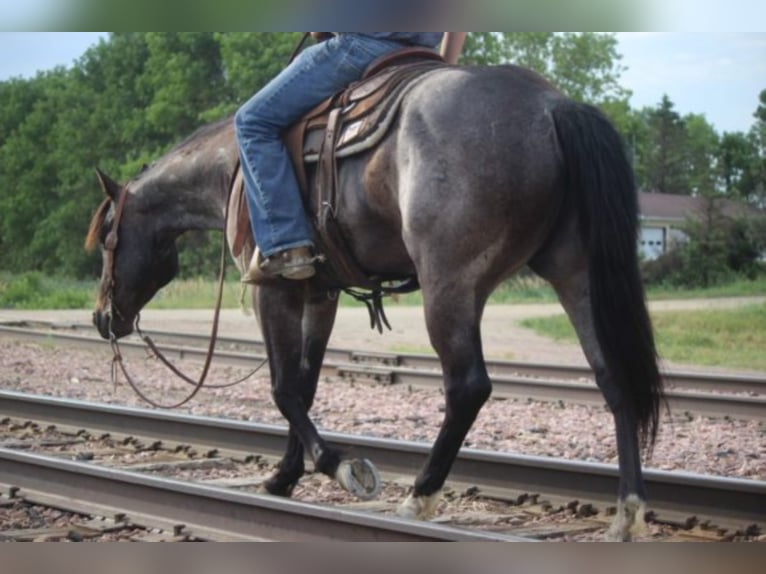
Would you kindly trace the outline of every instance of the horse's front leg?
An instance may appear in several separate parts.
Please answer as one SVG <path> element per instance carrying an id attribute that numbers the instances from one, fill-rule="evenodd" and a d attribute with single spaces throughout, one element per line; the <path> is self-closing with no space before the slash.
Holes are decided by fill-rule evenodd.
<path id="1" fill-rule="evenodd" d="M 309 304 L 306 284 L 280 284 L 254 287 L 254 298 L 269 360 L 272 394 L 275 403 L 288 422 L 290 427 L 287 448 L 275 474 L 263 484 L 263 490 L 269 493 L 289 497 L 304 471 L 304 445 L 308 445 L 319 470 L 331 469 L 338 464 L 337 455 L 324 444 L 308 414 L 313 403 L 322 362 L 335 317 L 338 302 L 327 299 Z"/>
<path id="2" fill-rule="evenodd" d="M 340 452 L 325 443 L 308 414 L 313 403 L 323 360 L 337 310 L 337 299 L 313 293 L 305 284 L 279 284 L 255 288 L 255 298 L 270 364 L 272 395 L 277 406 L 290 425 L 287 449 L 276 473 L 263 484 L 263 490 L 274 495 L 289 496 L 304 472 L 304 453 L 308 452 L 317 470 L 338 480 L 349 491 L 364 498 L 375 495 L 379 489 L 378 473 L 365 461 L 343 461 Z"/>

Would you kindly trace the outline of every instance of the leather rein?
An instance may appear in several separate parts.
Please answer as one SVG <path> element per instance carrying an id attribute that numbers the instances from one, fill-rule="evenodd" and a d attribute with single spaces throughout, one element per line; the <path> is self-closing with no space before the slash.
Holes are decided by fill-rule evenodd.
<path id="1" fill-rule="evenodd" d="M 193 399 L 200 391 L 208 375 L 217 342 L 226 266 L 226 236 L 224 232 L 222 240 L 215 310 L 208 349 L 203 369 L 198 379 L 194 380 L 182 372 L 166 358 L 150 337 L 140 330 L 140 313 L 136 316 L 135 329 L 153 355 L 159 359 L 177 376 L 194 387 L 190 394 L 180 402 L 169 405 L 160 404 L 143 393 L 128 372 L 124 362 L 117 337 L 109 326 L 110 342 L 113 353 L 111 376 L 113 384 L 117 384 L 118 367 L 135 393 L 143 400 L 156 408 L 167 409 L 179 408 Z M 119 240 L 119 228 L 128 195 L 127 189 L 122 187 L 116 204 L 112 228 L 104 241 L 105 275 L 106 295 L 111 309 L 110 320 L 115 314 L 122 316 L 114 303 L 114 269 L 117 247 Z M 269 359 L 265 359 L 246 377 L 231 383 L 220 385 L 208 385 L 207 388 L 216 389 L 227 388 L 242 383 L 251 377 L 267 363 Z M 225 212 L 225 223 L 229 217 L 229 202 L 227 197 Z M 227 196 L 231 195 L 233 184 L 232 179 Z"/>

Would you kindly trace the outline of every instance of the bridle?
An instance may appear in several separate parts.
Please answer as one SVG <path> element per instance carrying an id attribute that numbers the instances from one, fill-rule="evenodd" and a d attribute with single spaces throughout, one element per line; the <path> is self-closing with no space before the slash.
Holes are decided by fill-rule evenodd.
<path id="1" fill-rule="evenodd" d="M 116 204 L 112 226 L 104 241 L 104 276 L 102 281 L 105 286 L 105 298 L 110 309 L 109 318 L 109 335 L 113 356 L 111 370 L 112 383 L 116 385 L 118 369 L 122 372 L 134 392 L 142 399 L 156 408 L 169 409 L 179 408 L 193 399 L 201 389 L 208 375 L 217 342 L 226 266 L 226 237 L 224 232 L 222 240 L 216 300 L 213 322 L 208 349 L 203 369 L 198 380 L 194 380 L 183 373 L 168 360 L 150 337 L 140 330 L 140 312 L 136 316 L 134 327 L 136 331 L 154 356 L 161 360 L 175 375 L 195 388 L 183 401 L 169 405 L 159 404 L 143 393 L 128 372 L 121 353 L 117 337 L 112 329 L 111 321 L 114 315 L 122 316 L 114 302 L 114 271 L 117 246 L 119 242 L 119 228 L 129 193 L 124 186 L 120 191 Z M 249 374 L 243 378 L 234 382 L 221 385 L 208 385 L 208 388 L 215 389 L 227 388 L 241 383 L 250 378 L 267 363 L 269 359 L 265 359 Z M 233 189 L 234 177 L 228 191 L 225 212 L 225 223 L 229 217 L 229 197 Z"/>
<path id="2" fill-rule="evenodd" d="M 111 338 L 116 340 L 111 328 L 111 318 L 115 312 L 121 315 L 114 304 L 114 288 L 115 284 L 114 277 L 115 255 L 119 239 L 119 227 L 127 200 L 128 192 L 126 188 L 122 187 L 120 189 L 114 212 L 112 226 L 104 241 L 104 276 L 102 281 L 105 286 L 104 293 L 107 301 L 111 309 L 109 331 Z"/>

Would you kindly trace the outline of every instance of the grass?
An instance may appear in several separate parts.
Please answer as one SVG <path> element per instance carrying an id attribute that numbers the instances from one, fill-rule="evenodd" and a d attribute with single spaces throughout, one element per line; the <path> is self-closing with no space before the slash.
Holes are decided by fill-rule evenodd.
<path id="1" fill-rule="evenodd" d="M 707 298 L 737 297 L 746 296 L 759 296 L 766 295 L 766 276 L 753 280 L 740 279 L 727 284 L 708 288 L 683 289 L 664 286 L 656 287 L 652 287 L 647 290 L 647 297 L 651 300 L 684 299 Z"/>
<path id="2" fill-rule="evenodd" d="M 756 280 L 737 280 L 727 284 L 709 288 L 683 289 L 665 286 L 652 287 L 647 290 L 647 299 L 652 300 L 714 298 L 752 296 L 761 296 L 766 295 L 766 275 Z M 554 303 L 558 301 L 556 293 L 548 283 L 536 276 L 525 275 L 515 277 L 507 281 L 497 288 L 490 297 L 488 305 L 496 305 L 546 303 Z M 422 305 L 422 296 L 420 292 L 399 296 L 395 300 L 395 304 L 407 306 L 417 306 Z M 345 295 L 341 295 L 341 305 L 352 306 L 362 305 Z"/>
<path id="3" fill-rule="evenodd" d="M 735 309 L 702 311 L 666 312 L 652 313 L 659 354 L 663 359 L 678 363 L 766 371 L 766 304 L 750 305 Z M 557 341 L 576 342 L 574 330 L 565 315 L 528 319 L 521 322 L 522 325 Z"/>
<path id="4" fill-rule="evenodd" d="M 507 281 L 497 288 L 490 298 L 489 304 L 511 304 L 556 302 L 558 297 L 547 282 L 535 276 L 517 276 Z M 423 304 L 422 294 L 418 291 L 413 293 L 398 295 L 385 303 L 405 306 L 419 306 Z M 364 305 L 356 301 L 348 295 L 341 294 L 341 305 L 351 307 Z M 763 290 L 766 294 L 766 286 Z"/>
<path id="5" fill-rule="evenodd" d="M 31 272 L 15 276 L 0 274 L 0 308 L 8 308 L 29 310 L 36 309 L 79 309 L 89 307 L 94 300 L 95 282 L 80 281 L 49 277 L 37 272 Z"/>
<path id="6" fill-rule="evenodd" d="M 0 308 L 31 309 L 46 309 L 89 308 L 94 300 L 97 287 L 96 281 L 77 281 L 45 276 L 39 273 L 28 273 L 17 276 L 0 274 Z M 217 285 L 215 279 L 176 279 L 161 290 L 146 308 L 152 309 L 208 309 L 214 307 Z M 544 281 L 534 276 L 522 275 L 503 283 L 490 297 L 489 305 L 503 305 L 556 302 L 557 298 L 551 287 Z M 726 297 L 766 295 L 766 276 L 756 281 L 739 280 L 726 285 L 705 289 L 682 290 L 665 287 L 648 289 L 648 298 L 652 300 Z M 243 295 L 242 287 L 237 279 L 230 279 L 225 283 L 223 308 L 238 308 Z M 420 291 L 387 300 L 385 305 L 419 306 L 423 304 Z M 353 307 L 363 305 L 344 294 L 341 298 L 341 305 Z M 245 292 L 244 297 L 248 306 L 250 299 L 249 292 Z"/>
<path id="7" fill-rule="evenodd" d="M 732 310 L 652 313 L 659 352 L 664 359 L 681 363 L 751 369 L 766 371 L 766 305 L 754 305 Z M 26 273 L 18 276 L 0 274 L 0 308 L 29 309 L 86 309 L 92 306 L 97 285 L 95 281 L 77 281 L 45 276 L 39 273 Z M 210 309 L 214 306 L 217 284 L 213 279 L 188 279 L 174 281 L 159 292 L 147 307 L 154 309 Z M 740 281 L 709 289 L 680 290 L 665 288 L 650 288 L 647 296 L 652 300 L 749 296 L 766 294 L 766 277 L 755 281 Z M 490 304 L 542 303 L 556 301 L 554 292 L 539 279 L 532 277 L 518 277 L 502 285 L 491 298 Z M 575 342 L 576 338 L 569 321 L 563 315 L 525 320 L 522 325 L 557 341 Z M 243 295 L 242 285 L 236 280 L 228 280 L 224 286 L 224 308 L 238 308 Z M 419 292 L 398 297 L 396 301 L 387 301 L 387 305 L 421 305 L 423 300 Z M 349 306 L 362 305 L 343 295 L 340 304 Z M 249 306 L 249 293 L 245 292 L 245 300 Z"/>
<path id="8" fill-rule="evenodd" d="M 218 280 L 197 278 L 173 281 L 158 292 L 146 308 L 151 309 L 210 309 L 214 307 L 218 289 Z M 222 308 L 239 308 L 243 295 L 243 285 L 238 281 L 225 281 L 224 287 Z M 250 296 L 249 289 L 244 291 L 245 303 L 250 306 Z"/>

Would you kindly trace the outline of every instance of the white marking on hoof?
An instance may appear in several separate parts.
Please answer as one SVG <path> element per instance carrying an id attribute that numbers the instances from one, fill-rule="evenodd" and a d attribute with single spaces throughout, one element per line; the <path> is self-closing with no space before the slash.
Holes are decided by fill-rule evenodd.
<path id="1" fill-rule="evenodd" d="M 646 504 L 637 494 L 631 494 L 624 500 L 618 500 L 617 508 L 617 512 L 606 536 L 609 541 L 630 541 L 633 535 L 640 536 L 644 536 L 649 533 L 649 529 L 644 517 L 646 510 Z"/>
<path id="2" fill-rule="evenodd" d="M 397 513 L 400 517 L 421 520 L 427 520 L 434 516 L 439 502 L 441 498 L 441 491 L 429 496 L 414 497 L 411 493 L 407 498 L 398 508 Z"/>
<path id="3" fill-rule="evenodd" d="M 256 492 L 258 494 L 271 494 L 267 489 L 265 485 L 265 482 L 263 482 L 257 487 Z"/>
<path id="4" fill-rule="evenodd" d="M 377 470 L 373 464 L 367 459 L 354 459 L 352 460 L 345 460 L 341 462 L 336 471 L 335 478 L 345 490 L 362 500 L 370 500 L 375 498 L 379 495 L 381 487 L 381 481 Z"/>

